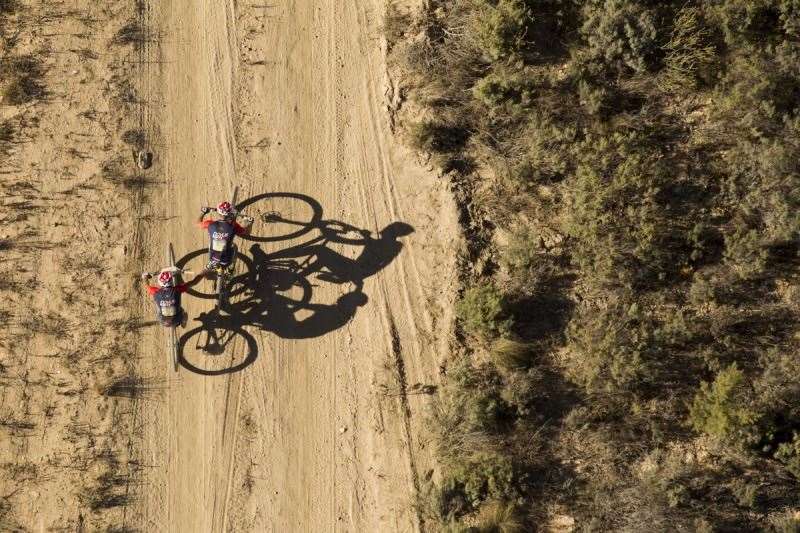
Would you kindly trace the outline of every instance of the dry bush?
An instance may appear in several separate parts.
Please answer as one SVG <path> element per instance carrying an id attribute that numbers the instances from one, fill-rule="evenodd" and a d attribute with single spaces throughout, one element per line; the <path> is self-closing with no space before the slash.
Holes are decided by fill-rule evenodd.
<path id="1" fill-rule="evenodd" d="M 140 129 L 131 129 L 123 133 L 122 138 L 123 142 L 132 146 L 137 149 L 142 149 L 145 145 L 146 138 L 144 130 Z"/>
<path id="2" fill-rule="evenodd" d="M 492 344 L 491 351 L 492 358 L 497 367 L 509 371 L 527 368 L 532 365 L 534 353 L 531 344 L 510 338 L 499 338 Z"/>
<path id="3" fill-rule="evenodd" d="M 800 512 L 789 510 L 770 517 L 770 522 L 772 529 L 776 533 L 800 533 Z"/>
<path id="4" fill-rule="evenodd" d="M 16 126 L 9 121 L 4 121 L 0 126 L 0 156 L 8 157 L 13 146 L 17 141 L 18 130 Z"/>
<path id="5" fill-rule="evenodd" d="M 44 97 L 46 93 L 42 80 L 43 73 L 39 61 L 32 56 L 23 56 L 21 57 L 7 57 L 0 61 L 0 78 L 3 82 L 0 94 L 3 103 L 9 105 L 21 105 Z"/>
<path id="6" fill-rule="evenodd" d="M 154 185 L 156 181 L 151 178 L 140 174 L 135 174 L 131 175 L 127 170 L 128 166 L 122 157 L 116 157 L 106 161 L 102 164 L 101 169 L 102 176 L 107 180 L 121 187 L 131 193 L 137 194 Z"/>
<path id="7" fill-rule="evenodd" d="M 670 40 L 665 47 L 666 55 L 664 59 L 665 68 L 659 81 L 661 87 L 668 91 L 673 91 L 697 88 L 702 80 L 711 78 L 712 72 L 712 67 L 717 59 L 716 50 L 711 41 L 710 29 L 702 23 L 700 10 L 695 7 L 686 7 L 681 9 L 675 22 Z"/>
<path id="8" fill-rule="evenodd" d="M 13 506 L 11 500 L 11 496 L 0 496 L 0 530 L 13 532 L 24 531 L 19 523 L 13 518 Z"/>
<path id="9" fill-rule="evenodd" d="M 19 4 L 17 0 L 0 0 L 0 14 L 9 14 L 15 11 L 19 8 Z"/>
<path id="10" fill-rule="evenodd" d="M 515 504 L 499 501 L 491 501 L 483 504 L 480 509 L 476 518 L 478 530 L 482 533 L 523 533 L 525 530 L 517 508 Z"/>
<path id="11" fill-rule="evenodd" d="M 97 458 L 104 464 L 104 472 L 96 477 L 93 484 L 82 488 L 82 492 L 78 495 L 81 502 L 95 512 L 126 506 L 132 501 L 127 489 L 131 478 L 127 471 L 121 471 L 122 466 L 111 451 L 107 450 Z"/>
<path id="12" fill-rule="evenodd" d="M 0 427 L 6 428 L 11 435 L 16 436 L 25 437 L 30 436 L 37 427 L 35 423 L 22 419 L 14 418 L 10 416 L 5 416 L 0 419 Z"/>
<path id="13" fill-rule="evenodd" d="M 410 28 L 412 19 L 409 13 L 402 13 L 394 2 L 388 1 L 386 5 L 386 10 L 384 16 L 383 31 L 387 41 L 388 51 L 391 51 L 394 45 L 403 39 Z"/>
<path id="14" fill-rule="evenodd" d="M 53 312 L 43 314 L 36 312 L 32 312 L 20 318 L 19 327 L 29 334 L 40 334 L 49 335 L 58 338 L 62 338 L 66 336 L 72 328 L 68 319 Z"/>
<path id="15" fill-rule="evenodd" d="M 133 399 L 145 397 L 158 392 L 161 387 L 156 383 L 151 380 L 148 380 L 131 375 L 113 379 L 104 385 L 99 386 L 99 393 L 104 396 L 113 397 L 121 397 Z"/>
<path id="16" fill-rule="evenodd" d="M 138 20 L 131 20 L 118 30 L 110 42 L 115 45 L 121 45 L 134 44 L 139 46 L 146 40 L 146 33 L 144 28 Z"/>

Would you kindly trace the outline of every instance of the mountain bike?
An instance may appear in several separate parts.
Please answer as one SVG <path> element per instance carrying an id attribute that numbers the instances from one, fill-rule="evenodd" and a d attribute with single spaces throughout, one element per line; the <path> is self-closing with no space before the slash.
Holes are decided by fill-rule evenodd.
<path id="1" fill-rule="evenodd" d="M 214 286 L 214 292 L 216 296 L 216 309 L 221 310 L 223 306 L 227 304 L 227 300 L 229 284 L 234 275 L 238 252 L 237 246 L 233 244 L 232 251 L 232 259 L 230 263 L 226 265 L 212 260 L 208 266 L 215 275 Z M 253 224 L 254 219 L 235 210 L 238 194 L 238 186 L 235 186 L 229 200 L 235 211 L 233 222 L 242 219 L 248 227 Z M 207 210 L 211 212 L 216 212 L 217 208 L 209 207 Z M 211 247 L 209 247 L 209 254 L 211 251 Z"/>
<path id="2" fill-rule="evenodd" d="M 186 314 L 181 305 L 181 308 L 168 310 L 171 315 L 164 315 L 172 320 L 169 326 L 170 330 L 170 335 L 168 341 L 169 347 L 172 357 L 174 369 L 177 372 L 179 365 L 179 359 L 178 355 L 179 349 L 179 341 L 177 333 L 177 328 L 185 323 Z M 175 284 L 181 283 L 181 276 L 184 274 L 192 274 L 191 271 L 182 269 L 176 266 L 175 253 L 171 242 L 167 247 L 166 261 L 168 266 L 155 273 L 148 272 L 144 273 L 151 277 L 159 275 L 163 272 L 171 272 L 175 278 Z"/>

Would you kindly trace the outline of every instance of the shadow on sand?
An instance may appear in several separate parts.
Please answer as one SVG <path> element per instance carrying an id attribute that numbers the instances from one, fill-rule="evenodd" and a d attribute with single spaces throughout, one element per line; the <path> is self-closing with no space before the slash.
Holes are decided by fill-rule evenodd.
<path id="1" fill-rule="evenodd" d="M 381 271 L 401 253 L 404 244 L 399 239 L 412 233 L 414 228 L 402 222 L 393 222 L 375 234 L 341 221 L 324 219 L 320 204 L 308 196 L 291 193 L 265 193 L 241 202 L 237 207 L 256 219 L 251 236 L 239 238 L 235 274 L 229 285 L 229 299 L 220 312 L 215 309 L 200 315 L 192 321 L 200 323 L 180 337 L 180 363 L 189 370 L 204 375 L 228 374 L 244 369 L 257 359 L 259 346 L 253 335 L 265 331 L 290 340 L 319 337 L 346 325 L 369 299 L 364 290 L 365 279 Z M 205 261 L 207 249 L 199 249 L 178 260 L 178 266 L 185 267 L 192 261 Z M 190 290 L 191 295 L 201 298 L 214 298 L 213 294 Z M 331 301 L 318 303 L 315 291 L 323 293 Z M 290 241 L 294 243 L 282 250 L 275 244 Z M 274 251 L 263 250 L 268 242 Z M 296 244 L 302 237 L 306 241 Z M 327 284 L 324 291 L 317 290 Z"/>

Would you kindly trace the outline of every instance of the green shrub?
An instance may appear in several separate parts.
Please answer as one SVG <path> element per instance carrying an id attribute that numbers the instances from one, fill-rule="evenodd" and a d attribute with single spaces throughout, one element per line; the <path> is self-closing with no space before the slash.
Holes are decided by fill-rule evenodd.
<path id="1" fill-rule="evenodd" d="M 717 4 L 711 10 L 723 30 L 726 42 L 730 45 L 740 45 L 748 41 L 758 42 L 767 39 L 781 38 L 781 32 L 791 35 L 798 36 L 800 8 L 795 0 L 726 0 Z"/>
<path id="2" fill-rule="evenodd" d="M 507 300 L 500 290 L 490 283 L 483 283 L 466 290 L 456 307 L 457 315 L 467 331 L 474 335 L 484 337 L 494 337 L 505 333 L 509 331 L 513 320 L 508 315 Z"/>
<path id="3" fill-rule="evenodd" d="M 689 414 L 690 421 L 694 429 L 720 439 L 742 442 L 752 442 L 754 424 L 758 418 L 757 413 L 750 408 L 751 402 L 748 392 L 748 386 L 743 373 L 734 362 L 726 368 L 719 372 L 712 383 L 703 382 L 699 392 L 695 395 Z"/>
<path id="4" fill-rule="evenodd" d="M 725 236 L 725 258 L 736 272 L 743 278 L 749 278 L 758 275 L 765 269 L 767 260 L 767 251 L 759 231 L 740 226 L 732 233 Z"/>
<path id="5" fill-rule="evenodd" d="M 787 421 L 800 421 L 800 384 L 797 379 L 800 374 L 800 359 L 793 350 L 771 346 L 759 357 L 759 365 L 763 369 L 754 381 L 754 390 L 759 403 L 759 411 L 773 418 L 781 418 Z"/>
<path id="6" fill-rule="evenodd" d="M 512 274 L 521 271 L 525 271 L 533 267 L 536 263 L 537 257 L 541 252 L 542 243 L 539 235 L 532 228 L 526 227 L 516 229 L 510 234 L 508 244 L 502 251 L 501 261 Z"/>
<path id="7" fill-rule="evenodd" d="M 443 460 L 450 461 L 474 452 L 476 442 L 483 442 L 488 438 L 507 429 L 515 414 L 514 408 L 505 401 L 501 394 L 502 381 L 496 371 L 489 364 L 474 368 L 467 357 L 462 357 L 452 363 L 448 369 L 447 376 L 441 391 L 433 405 L 429 424 L 435 430 L 438 454 Z"/>
<path id="8" fill-rule="evenodd" d="M 470 432 L 491 433 L 496 433 L 501 430 L 504 420 L 509 419 L 509 407 L 496 391 L 486 391 L 476 390 L 465 398 L 465 402 L 463 406 L 465 417 L 465 429 Z"/>
<path id="9" fill-rule="evenodd" d="M 752 140 L 740 139 L 732 150 L 724 156 L 723 167 L 727 175 L 723 183 L 723 193 L 732 206 L 732 223 L 728 225 L 724 235 L 725 245 L 724 257 L 730 266 L 744 278 L 751 278 L 762 274 L 768 266 L 771 249 L 795 242 L 800 232 L 800 187 L 794 180 L 787 178 L 800 172 L 798 157 L 800 150 L 795 140 L 800 132 L 800 120 L 796 118 L 783 123 L 779 137 Z"/>
<path id="10" fill-rule="evenodd" d="M 652 356 L 654 349 L 651 327 L 636 304 L 627 306 L 619 302 L 605 309 L 585 308 L 573 319 L 568 328 L 568 346 L 570 354 L 567 365 L 567 374 L 588 391 L 630 391 L 636 386 L 650 379 L 648 368 L 648 361 Z"/>
<path id="11" fill-rule="evenodd" d="M 463 358 L 450 368 L 443 393 L 443 400 L 447 402 L 452 413 L 450 427 L 468 433 L 491 434 L 501 430 L 505 421 L 511 416 L 511 410 L 507 403 L 500 396 L 500 376 L 486 366 L 478 368 L 473 367 L 468 358 Z"/>
<path id="12" fill-rule="evenodd" d="M 585 79 L 581 79 L 578 84 L 578 91 L 579 101 L 582 107 L 591 115 L 599 115 L 606 105 L 609 95 L 606 88 L 591 83 Z"/>
<path id="13" fill-rule="evenodd" d="M 800 480 L 800 433 L 795 431 L 790 442 L 781 443 L 778 447 L 775 457 L 786 465 L 786 468 L 796 477 Z"/>
<path id="14" fill-rule="evenodd" d="M 530 73 L 510 68 L 495 68 L 487 75 L 479 80 L 473 88 L 473 95 L 480 102 L 495 112 L 500 111 L 514 114 L 522 112 L 533 102 L 535 84 Z"/>
<path id="15" fill-rule="evenodd" d="M 656 16 L 652 11 L 639 2 L 628 0 L 593 0 L 585 4 L 583 12 L 584 20 L 581 32 L 586 41 L 590 59 L 603 61 L 612 71 L 621 73 L 628 69 L 636 73 L 643 73 L 649 69 L 654 54 L 658 50 Z"/>
<path id="16" fill-rule="evenodd" d="M 681 253 L 680 232 L 672 227 L 673 219 L 666 214 L 662 202 L 662 191 L 670 177 L 662 163 L 656 159 L 656 152 L 647 153 L 632 134 L 615 134 L 598 138 L 587 137 L 579 146 L 582 156 L 567 198 L 568 208 L 563 232 L 575 238 L 572 257 L 588 281 L 599 286 L 621 286 L 632 288 L 636 285 L 655 283 L 676 271 L 680 264 L 676 254 Z"/>
<path id="17" fill-rule="evenodd" d="M 475 31 L 479 42 L 485 54 L 493 60 L 509 57 L 519 52 L 524 42 L 525 33 L 531 18 L 530 10 L 523 0 L 475 0 L 478 8 L 475 14 Z"/>
<path id="18" fill-rule="evenodd" d="M 455 151 L 462 147 L 466 139 L 466 134 L 462 129 L 447 126 L 432 120 L 423 120 L 423 121 L 412 123 L 408 130 L 409 144 L 414 148 L 423 152 L 436 153 L 447 153 Z"/>
<path id="19" fill-rule="evenodd" d="M 796 112 L 800 103 L 796 95 L 800 92 L 800 73 L 795 59 L 800 53 L 800 43 L 784 43 L 773 48 L 765 49 L 752 48 L 743 50 L 731 59 L 726 74 L 716 88 L 712 100 L 713 117 L 724 129 L 723 134 L 737 140 L 743 138 L 757 139 L 765 135 L 776 136 Z"/>
<path id="20" fill-rule="evenodd" d="M 689 302 L 691 305 L 699 307 L 716 301 L 717 294 L 717 290 L 711 279 L 707 276 L 701 273 L 696 272 L 694 275 L 693 280 L 688 292 Z"/>
<path id="21" fill-rule="evenodd" d="M 692 248 L 688 258 L 695 263 L 711 262 L 718 254 L 720 247 L 720 235 L 714 227 L 702 220 L 698 222 L 695 222 L 688 234 L 688 245 Z"/>
<path id="22" fill-rule="evenodd" d="M 459 489 L 464 495 L 472 508 L 476 508 L 480 503 L 486 500 L 512 501 L 520 496 L 520 479 L 511 460 L 504 455 L 492 452 L 479 452 L 457 464 L 452 465 L 451 476 L 446 484 Z"/>
<path id="23" fill-rule="evenodd" d="M 523 185 L 544 184 L 562 179 L 574 168 L 576 143 L 581 134 L 575 124 L 557 122 L 541 110 L 531 109 L 527 116 L 528 125 L 520 134 L 518 139 L 519 151 L 511 154 L 511 165 L 504 158 L 503 163 L 509 166 L 500 169 L 515 182 Z"/>
<path id="24" fill-rule="evenodd" d="M 407 89 L 427 118 L 409 128 L 418 148 L 452 157 L 452 171 L 477 236 L 471 243 L 487 263 L 483 272 L 504 284 L 483 283 L 466 291 L 458 307 L 459 323 L 481 348 L 451 364 L 435 401 L 431 426 L 443 483 L 430 529 L 440 520 L 459 533 L 498 529 L 480 518 L 494 500 L 519 504 L 521 514 L 540 527 L 566 503 L 580 528 L 601 531 L 769 530 L 774 513 L 800 506 L 794 480 L 785 471 L 797 469 L 797 441 L 785 442 L 800 420 L 796 285 L 800 231 L 800 99 L 800 44 L 796 0 L 661 2 L 650 0 L 456 0 L 433 0 L 405 37 L 417 51 Z M 710 454 L 687 439 L 687 424 L 717 440 Z M 537 471 L 536 486 L 527 487 L 519 472 Z M 695 384 L 702 369 L 712 373 L 708 383 Z M 479 363 L 487 346 L 494 363 Z M 531 342 L 532 349 L 511 335 L 512 330 Z M 514 295 L 511 307 L 502 295 Z"/>
<path id="25" fill-rule="evenodd" d="M 741 506 L 751 508 L 755 507 L 758 494 L 758 486 L 741 479 L 734 479 L 731 485 L 731 492 Z"/>

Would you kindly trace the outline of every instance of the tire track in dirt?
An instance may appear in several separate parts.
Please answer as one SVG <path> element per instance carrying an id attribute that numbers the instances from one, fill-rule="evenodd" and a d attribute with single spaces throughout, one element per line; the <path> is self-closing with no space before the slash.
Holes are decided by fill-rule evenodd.
<path id="1" fill-rule="evenodd" d="M 153 492 L 142 501 L 143 530 L 165 531 L 417 531 L 422 523 L 409 506 L 419 485 L 417 447 L 413 434 L 424 402 L 407 397 L 408 380 L 435 380 L 436 348 L 423 349 L 419 331 L 432 335 L 420 271 L 430 267 L 416 258 L 417 248 L 439 242 L 438 232 L 418 225 L 424 212 L 447 196 L 430 174 L 394 151 L 377 87 L 385 81 L 377 18 L 383 1 L 285 0 L 264 5 L 231 2 L 195 6 L 190 0 L 154 5 L 158 33 L 172 38 L 161 43 L 165 60 L 155 74 L 165 102 L 157 111 L 163 151 L 160 170 L 168 186 L 153 194 L 175 220 L 147 245 L 161 250 L 160 241 L 170 238 L 183 253 L 206 246 L 204 236 L 188 227 L 199 205 L 219 198 L 237 181 L 248 193 L 289 192 L 308 195 L 324 207 L 324 220 L 338 220 L 368 230 L 374 251 L 331 242 L 328 246 L 345 259 L 371 261 L 376 254 L 396 253 L 358 285 L 365 302 L 330 331 L 303 332 L 312 311 L 288 309 L 299 330 L 280 335 L 249 325 L 243 326 L 257 341 L 258 358 L 244 370 L 227 376 L 199 376 L 182 369 L 177 378 L 171 377 L 166 409 L 150 409 L 144 418 L 153 431 L 166 430 L 168 437 L 151 433 L 146 453 L 157 467 L 147 481 Z M 313 285 L 313 304 L 322 310 L 355 289 L 312 274 L 307 281 Z M 169 376 L 157 334 L 148 340 L 153 372 Z M 417 234 L 385 238 L 381 232 L 399 221 L 417 226 Z M 295 245 L 319 235 L 317 231 L 299 239 L 263 245 L 266 254 Z M 210 301 L 192 299 L 185 304 L 191 317 L 208 312 Z M 434 223 L 455 235 L 458 226 L 443 208 Z M 247 345 L 240 338 L 226 348 L 232 359 L 243 357 Z M 283 215 L 302 216 L 302 206 L 290 205 Z M 422 189 L 434 199 L 405 200 Z M 383 364 L 391 365 L 401 379 L 393 381 Z M 400 395 L 382 393 L 387 387 L 400 386 Z M 432 263 L 450 269 L 446 261 Z"/>

